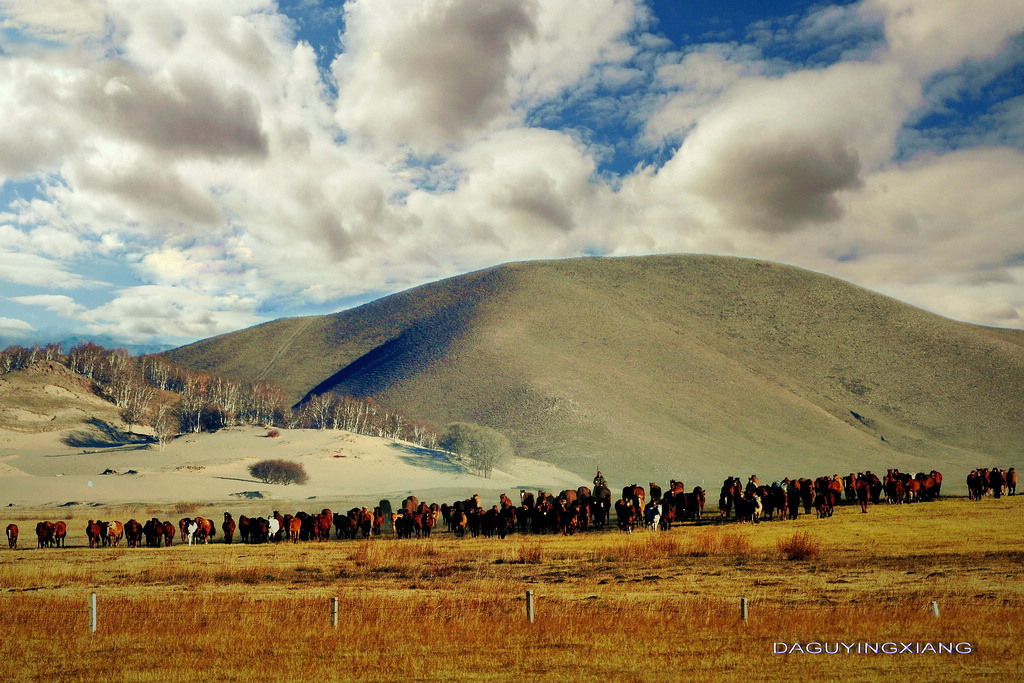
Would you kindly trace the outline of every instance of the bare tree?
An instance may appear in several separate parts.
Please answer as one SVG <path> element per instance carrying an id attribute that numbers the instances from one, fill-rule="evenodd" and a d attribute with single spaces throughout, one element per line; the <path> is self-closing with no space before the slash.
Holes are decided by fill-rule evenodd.
<path id="1" fill-rule="evenodd" d="M 154 431 L 154 435 L 158 442 L 160 450 L 163 451 L 167 443 L 176 436 L 178 435 L 180 427 L 180 421 L 178 417 L 170 407 L 166 404 L 160 404 L 156 411 L 152 421 Z"/>

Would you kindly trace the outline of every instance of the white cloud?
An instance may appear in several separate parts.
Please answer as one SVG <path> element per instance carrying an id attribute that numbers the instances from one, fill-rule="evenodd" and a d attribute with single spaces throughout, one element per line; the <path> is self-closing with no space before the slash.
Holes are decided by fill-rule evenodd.
<path id="1" fill-rule="evenodd" d="M 938 108 L 956 89 L 963 59 L 983 60 L 1020 29 L 1017 10 L 964 3 L 875 0 L 857 6 L 819 7 L 768 39 L 843 47 L 812 59 L 813 67 L 766 58 L 767 43 L 690 45 L 679 52 L 663 38 L 646 34 L 649 9 L 631 0 L 495 0 L 357 0 L 346 4 L 342 52 L 332 64 L 338 96 L 323 82 L 315 46 L 295 41 L 294 27 L 269 0 L 152 2 L 112 0 L 79 7 L 66 18 L 12 2 L 11 24 L 72 46 L 11 48 L 0 57 L 0 178 L 33 178 L 43 189 L 38 197 L 13 202 L 0 217 L 0 279 L 49 292 L 25 300 L 56 314 L 89 319 L 93 331 L 131 338 L 207 336 L 260 321 L 259 311 L 286 300 L 304 303 L 390 290 L 508 260 L 603 252 L 617 254 L 692 250 L 766 257 L 823 270 L 954 315 L 1012 325 L 1022 309 L 1019 253 L 1021 157 L 1002 148 L 895 161 L 900 130 L 923 103 L 922 79 Z M 73 270 L 96 255 L 115 260 L 147 286 L 119 289 L 107 305 L 81 311 L 68 290 L 96 284 Z M 979 131 L 941 131 L 962 146 L 1018 144 L 1019 102 L 1012 99 L 979 118 Z M 642 139 L 607 139 L 570 117 L 573 106 L 636 124 Z M 650 164 L 616 178 L 599 164 L 606 149 L 648 150 Z M 535 121 L 566 121 L 562 131 L 528 128 Z M 880 21 L 885 21 L 887 45 L 878 47 Z"/>
<path id="2" fill-rule="evenodd" d="M 921 77 L 954 66 L 965 59 L 990 57 L 1000 51 L 1008 38 L 1024 29 L 1024 4 L 997 0 L 865 0 L 861 6 L 867 15 L 877 14 L 883 17 L 888 48 L 893 58 L 905 66 L 912 73 Z"/>
<path id="3" fill-rule="evenodd" d="M 48 0 L 42 3 L 35 0 L 1 0 L 0 5 L 0 15 L 6 17 L 3 22 L 4 27 L 17 28 L 46 39 L 72 42 L 77 42 L 87 38 L 94 38 L 100 35 L 103 29 L 103 11 L 101 3 L 93 0 Z"/>
<path id="4" fill-rule="evenodd" d="M 563 133 L 537 129 L 515 129 L 497 133 L 471 146 L 453 158 L 453 163 L 461 169 L 460 182 L 455 191 L 444 193 L 414 191 L 407 200 L 408 211 L 443 239 L 432 252 L 465 268 L 479 267 L 510 258 L 530 258 L 581 253 L 605 223 L 603 213 L 611 197 L 607 188 L 593 181 L 594 161 L 581 145 Z"/>
<path id="5" fill-rule="evenodd" d="M 507 84 L 512 72 L 510 58 L 517 44 L 535 32 L 536 3 L 510 0 L 482 3 L 475 0 L 395 0 L 385 3 L 355 0 L 346 4 L 345 52 L 334 62 L 334 72 L 339 84 L 338 122 L 345 129 L 394 143 L 418 144 L 428 149 L 462 141 L 468 132 L 479 130 L 506 112 L 511 99 Z"/>
<path id="6" fill-rule="evenodd" d="M 35 331 L 35 328 L 27 322 L 17 319 L 5 317 L 0 317 L 0 335 L 6 336 L 19 337 Z"/>
<path id="7" fill-rule="evenodd" d="M 661 102 L 646 124 L 646 133 L 649 140 L 654 143 L 682 138 L 705 116 L 719 105 L 723 93 L 743 79 L 757 75 L 761 72 L 760 60 L 736 61 L 709 45 L 710 49 L 689 53 L 678 63 L 666 64 L 658 69 L 658 76 L 662 85 L 670 89 L 674 93 Z"/>
<path id="8" fill-rule="evenodd" d="M 599 74 L 624 74 L 613 67 L 626 63 L 638 50 L 625 38 L 629 33 L 649 22 L 644 5 L 630 0 L 580 0 L 570 3 L 559 0 L 536 0 L 535 31 L 516 46 L 511 56 L 511 65 L 516 101 L 528 106 L 558 96 L 565 90 L 574 86 L 596 69 Z"/>
<path id="9" fill-rule="evenodd" d="M 15 252 L 0 250 L 0 281 L 57 289 L 71 289 L 96 286 L 100 283 L 68 271 L 64 265 L 57 261 L 33 254 Z"/>
<path id="10" fill-rule="evenodd" d="M 12 297 L 11 300 L 25 305 L 40 306 L 65 318 L 76 318 L 78 314 L 85 310 L 85 307 L 77 302 L 69 296 L 61 295 L 29 295 L 27 296 Z"/>
<path id="11" fill-rule="evenodd" d="M 701 118 L 675 155 L 657 174 L 655 201 L 673 202 L 684 192 L 693 201 L 706 204 L 724 226 L 782 232 L 795 230 L 809 223 L 836 220 L 841 213 L 836 193 L 860 186 L 862 170 L 876 169 L 889 159 L 903 119 L 919 100 L 919 87 L 890 65 L 867 63 L 841 63 L 822 70 L 792 72 L 780 78 L 749 77 L 735 82 Z"/>
<path id="12" fill-rule="evenodd" d="M 230 295 L 213 297 L 178 288 L 149 285 L 118 290 L 112 301 L 83 313 L 81 317 L 88 320 L 87 328 L 91 333 L 109 335 L 117 338 L 135 341 L 153 338 L 198 338 L 211 336 L 256 324 L 262 319 L 252 312 L 252 302 Z"/>
<path id="13" fill-rule="evenodd" d="M 106 62 L 75 84 L 77 91 L 72 94 L 78 108 L 100 128 L 117 134 L 151 149 L 182 156 L 265 156 L 268 143 L 261 125 L 260 105 L 254 94 L 238 84 L 223 84 L 211 79 L 207 73 L 184 68 L 152 75 L 118 62 Z"/>

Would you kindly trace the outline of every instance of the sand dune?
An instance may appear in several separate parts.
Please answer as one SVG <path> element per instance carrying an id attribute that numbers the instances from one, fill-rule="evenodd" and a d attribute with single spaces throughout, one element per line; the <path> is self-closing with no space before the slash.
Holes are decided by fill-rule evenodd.
<path id="1" fill-rule="evenodd" d="M 539 461 L 517 459 L 487 480 L 475 475 L 451 455 L 409 444 L 339 431 L 284 430 L 279 438 L 267 438 L 265 430 L 253 427 L 223 429 L 215 434 L 185 435 L 161 451 L 154 445 L 73 450 L 61 442 L 61 433 L 26 435 L 4 430 L 4 444 L 0 449 L 0 506 L 53 507 L 74 503 L 83 506 L 133 503 L 226 502 L 257 498 L 278 501 L 342 501 L 353 504 L 370 504 L 385 498 L 399 500 L 409 494 L 440 501 L 481 493 L 493 499 L 499 491 L 514 493 L 520 488 L 559 490 L 584 484 L 581 478 Z M 307 485 L 275 485 L 258 482 L 247 473 L 250 463 L 269 458 L 281 458 L 301 463 L 310 477 Z"/>

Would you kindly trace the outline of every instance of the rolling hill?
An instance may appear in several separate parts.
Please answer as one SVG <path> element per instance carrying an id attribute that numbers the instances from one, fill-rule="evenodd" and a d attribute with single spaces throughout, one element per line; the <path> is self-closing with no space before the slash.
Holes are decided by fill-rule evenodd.
<path id="1" fill-rule="evenodd" d="M 983 327 L 952 321 L 825 275 L 769 262 L 717 256 L 679 255 L 512 263 L 432 283 L 332 315 L 279 320 L 166 352 L 174 361 L 247 379 L 266 378 L 282 385 L 292 401 L 326 391 L 372 397 L 415 418 L 441 425 L 457 420 L 477 421 L 505 432 L 521 455 L 547 460 L 586 476 L 600 466 L 615 484 L 673 477 L 716 487 L 724 475 L 778 477 L 897 467 L 910 471 L 940 469 L 960 480 L 970 467 L 1014 464 L 1024 448 L 1024 332 Z"/>

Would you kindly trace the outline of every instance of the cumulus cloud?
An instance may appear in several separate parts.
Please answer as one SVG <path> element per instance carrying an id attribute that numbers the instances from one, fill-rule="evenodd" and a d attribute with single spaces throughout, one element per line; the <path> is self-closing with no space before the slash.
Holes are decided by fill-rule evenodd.
<path id="1" fill-rule="evenodd" d="M 205 74 L 183 70 L 153 77 L 112 61 L 78 83 L 78 91 L 73 94 L 77 106 L 104 129 L 115 131 L 148 147 L 177 155 L 208 155 L 264 156 L 267 152 L 268 140 L 262 129 L 260 107 L 254 95 L 238 85 L 225 87 L 213 81 Z"/>
<path id="2" fill-rule="evenodd" d="M 751 77 L 738 80 L 697 123 L 676 154 L 658 174 L 658 191 L 667 195 L 690 192 L 696 201 L 703 201 L 728 224 L 735 227 L 780 232 L 795 230 L 810 222 L 826 222 L 840 217 L 840 206 L 836 193 L 860 187 L 862 169 L 875 169 L 890 157 L 894 141 L 907 112 L 919 101 L 920 89 L 914 82 L 905 80 L 898 69 L 873 63 L 841 63 L 825 69 L 793 72 L 779 78 Z"/>
<path id="3" fill-rule="evenodd" d="M 667 64 L 659 68 L 657 73 L 662 86 L 670 90 L 671 95 L 666 96 L 646 123 L 646 133 L 650 142 L 658 144 L 663 141 L 681 139 L 707 114 L 717 106 L 723 93 L 746 77 L 756 76 L 761 72 L 761 67 L 758 59 L 739 60 L 731 58 L 715 45 L 708 49 L 689 53 L 680 62 Z"/>
<path id="4" fill-rule="evenodd" d="M 67 17 L 9 0 L 6 27 L 46 40 L 4 43 L 0 70 L 0 178 L 28 181 L 39 189 L 0 208 L 0 279 L 20 285 L 17 303 L 90 324 L 90 331 L 129 339 L 201 337 L 260 322 L 262 312 L 384 292 L 508 260 L 579 255 L 698 251 L 772 258 L 829 272 L 956 317 L 1021 326 L 1021 177 L 1024 160 L 1005 146 L 1020 145 L 1020 101 L 1009 98 L 977 117 L 976 129 L 908 131 L 908 126 L 940 107 L 968 83 L 985 84 L 1020 60 L 1001 46 L 1021 28 L 1018 9 L 949 1 L 879 0 L 814 10 L 758 29 L 736 43 L 676 46 L 655 31 L 648 6 L 631 0 L 395 0 L 346 2 L 340 55 L 324 55 L 295 37 L 295 25 L 269 0 L 75 2 Z M 82 310 L 73 289 L 96 284 L 102 258 L 119 265 L 105 304 Z M 607 165 L 617 154 L 638 156 L 633 170 Z M 606 134 L 622 120 L 627 124 L 614 140 Z"/>
<path id="5" fill-rule="evenodd" d="M 535 31 L 536 5 L 520 0 L 500 0 L 484 3 L 473 0 L 397 0 L 386 3 L 357 0 L 346 5 L 345 52 L 335 61 L 334 72 L 339 84 L 338 121 L 345 129 L 394 142 L 424 145 L 428 148 L 461 141 L 468 131 L 478 130 L 505 112 L 509 103 L 508 79 L 511 74 L 510 57 L 516 45 Z"/>
<path id="6" fill-rule="evenodd" d="M 620 68 L 637 53 L 638 48 L 627 39 L 631 32 L 647 25 L 650 20 L 643 5 L 632 0 L 579 0 L 571 4 L 558 0 L 535 0 L 536 11 L 533 32 L 517 44 L 510 57 L 515 99 L 523 105 L 531 105 L 559 95 L 567 89 L 575 86 L 588 75 L 604 80 L 606 86 L 619 87 L 636 79 L 635 70 Z"/>
<path id="7" fill-rule="evenodd" d="M 919 77 L 952 67 L 965 59 L 990 57 L 1000 51 L 1008 38 L 1024 29 L 1024 4 L 998 0 L 982 0 L 975 2 L 960 0 L 865 0 L 861 7 L 866 15 L 879 15 L 883 18 L 888 49 L 892 57 Z"/>

